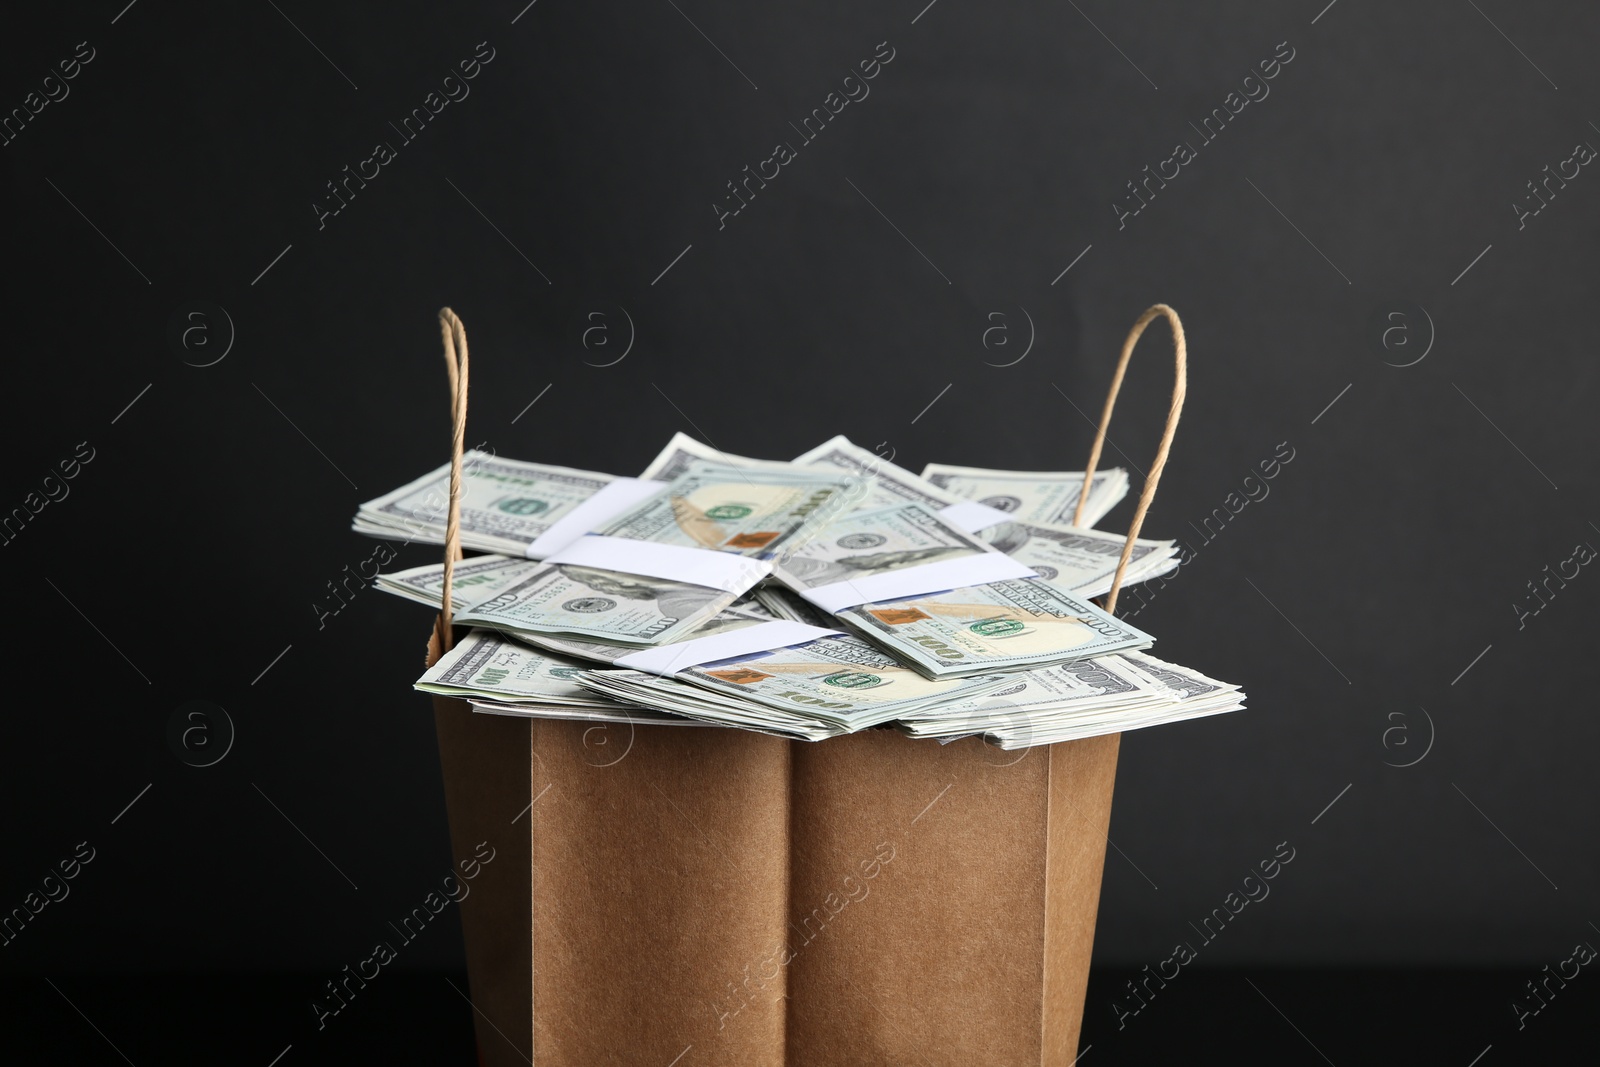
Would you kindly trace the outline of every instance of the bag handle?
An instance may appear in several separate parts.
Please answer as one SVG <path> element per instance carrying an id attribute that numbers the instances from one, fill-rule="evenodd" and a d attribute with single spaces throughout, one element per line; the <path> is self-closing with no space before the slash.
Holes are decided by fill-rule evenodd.
<path id="1" fill-rule="evenodd" d="M 460 503 L 468 388 L 468 348 L 464 325 L 451 308 L 445 306 L 438 313 L 450 385 L 452 418 L 452 448 L 448 495 L 448 512 L 444 551 L 444 565 L 440 615 L 436 622 L 436 635 L 442 652 L 448 652 L 453 646 L 452 618 L 453 612 L 453 578 L 455 562 L 463 556 L 460 546 Z"/>
<path id="2" fill-rule="evenodd" d="M 1146 477 L 1104 608 L 1108 614 L 1113 614 L 1125 571 L 1130 561 L 1134 545 L 1154 496 L 1177 428 L 1186 394 L 1187 380 L 1187 357 L 1184 331 L 1178 314 L 1169 305 L 1157 304 L 1145 310 L 1136 321 L 1125 339 L 1110 387 L 1088 462 L 1083 486 L 1073 521 L 1073 525 L 1080 525 L 1117 397 L 1133 351 L 1149 323 L 1159 316 L 1165 315 L 1172 330 L 1175 358 L 1175 378 L 1168 416 L 1155 459 Z"/>
<path id="3" fill-rule="evenodd" d="M 1147 475 L 1104 607 L 1112 614 L 1135 543 L 1158 486 L 1180 418 L 1187 387 L 1187 350 L 1181 319 L 1169 305 L 1157 304 L 1145 310 L 1137 319 L 1124 342 L 1086 468 L 1084 483 L 1073 522 L 1080 524 L 1120 388 L 1131 356 L 1147 325 L 1159 315 L 1165 315 L 1172 329 L 1175 355 L 1175 379 L 1167 420 L 1154 462 Z M 460 547 L 460 502 L 468 390 L 468 347 L 464 324 L 452 309 L 445 307 L 438 313 L 451 394 L 452 447 L 440 614 L 435 627 L 443 652 L 454 647 L 451 622 L 454 563 L 463 556 Z"/>

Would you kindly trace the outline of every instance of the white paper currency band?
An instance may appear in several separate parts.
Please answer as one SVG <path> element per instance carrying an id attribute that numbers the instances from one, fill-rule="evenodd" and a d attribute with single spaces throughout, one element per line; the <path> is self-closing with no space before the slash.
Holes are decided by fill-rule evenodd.
<path id="1" fill-rule="evenodd" d="M 731 593 L 743 593 L 772 571 L 772 563 L 722 552 L 590 534 L 581 538 L 546 558 L 545 562 L 577 565 L 680 582 L 712 588 Z"/>
<path id="2" fill-rule="evenodd" d="M 526 547 L 525 556 L 534 559 L 545 559 L 589 532 L 665 489 L 666 482 L 631 478 L 616 478 L 580 503 Z"/>
<path id="3" fill-rule="evenodd" d="M 969 500 L 956 503 L 940 509 L 938 513 L 941 518 L 965 532 L 972 533 L 1000 523 L 1017 521 L 1014 515 L 978 502 Z"/>
<path id="4" fill-rule="evenodd" d="M 831 584 L 801 591 L 800 595 L 823 610 L 831 613 L 867 603 L 875 603 L 1011 579 L 1037 577 L 1034 570 L 1002 553 L 992 552 L 962 557 Z"/>
<path id="5" fill-rule="evenodd" d="M 632 653 L 614 661 L 614 666 L 667 676 L 701 664 L 793 646 L 828 636 L 838 635 L 840 631 L 826 629 L 786 620 L 775 620 L 729 632 Z"/>

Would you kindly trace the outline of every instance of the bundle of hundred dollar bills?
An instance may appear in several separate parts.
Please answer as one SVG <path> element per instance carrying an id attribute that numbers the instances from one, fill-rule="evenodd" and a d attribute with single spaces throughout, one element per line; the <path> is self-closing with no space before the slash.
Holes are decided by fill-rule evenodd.
<path id="1" fill-rule="evenodd" d="M 890 723 L 911 736 L 947 741 L 976 734 L 1003 748 L 1023 748 L 1232 711 L 1243 706 L 1240 688 L 1147 655 L 1154 639 L 1089 602 L 1110 589 L 1126 538 L 1091 528 L 1128 492 L 1123 470 L 1096 471 L 1077 525 L 1083 473 L 1003 471 L 929 464 L 920 477 L 839 436 L 787 463 L 731 456 L 679 433 L 637 479 L 513 460 L 477 451 L 465 454 L 459 503 L 462 546 L 484 552 L 454 564 L 450 595 L 455 621 L 471 629 L 415 683 L 419 690 L 463 698 L 487 713 L 647 724 L 736 727 L 813 741 Z M 449 465 L 359 507 L 352 529 L 379 538 L 444 544 L 447 517 Z M 441 606 L 445 567 L 434 564 L 378 576 L 380 589 L 431 607 Z M 1173 541 L 1138 539 L 1124 574 L 1124 585 L 1167 573 L 1179 564 Z"/>

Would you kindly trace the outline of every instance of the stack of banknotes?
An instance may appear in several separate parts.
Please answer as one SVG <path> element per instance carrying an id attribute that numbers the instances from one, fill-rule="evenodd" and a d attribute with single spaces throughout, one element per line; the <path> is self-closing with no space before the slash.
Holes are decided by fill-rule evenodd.
<path id="1" fill-rule="evenodd" d="M 1083 473 L 1003 471 L 929 464 L 920 477 L 839 436 L 787 463 L 728 455 L 680 433 L 636 479 L 513 460 L 475 451 L 464 456 L 460 518 L 462 546 L 482 552 L 455 563 L 450 593 L 459 635 L 455 646 L 416 682 L 419 690 L 467 699 L 480 711 L 512 715 L 690 726 L 731 726 L 812 741 L 889 724 L 913 736 L 947 741 L 976 734 L 1008 750 L 1116 732 L 1239 709 L 1240 688 L 1146 654 L 1154 639 L 1089 601 L 1109 590 L 1126 538 L 1091 528 L 1128 492 L 1123 470 L 1096 471 L 1079 525 L 1073 525 L 1084 484 Z M 448 465 L 359 507 L 352 529 L 383 539 L 443 544 L 446 534 Z M 380 589 L 436 609 L 444 592 L 442 563 L 378 576 Z M 1124 585 L 1169 572 L 1179 563 L 1173 542 L 1139 539 L 1125 571 Z"/>

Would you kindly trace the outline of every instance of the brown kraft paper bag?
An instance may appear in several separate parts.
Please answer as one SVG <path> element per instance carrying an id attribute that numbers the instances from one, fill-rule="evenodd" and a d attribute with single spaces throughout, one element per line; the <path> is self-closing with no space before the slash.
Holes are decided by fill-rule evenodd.
<path id="1" fill-rule="evenodd" d="M 1065 1067 L 1076 1059 L 1108 830 L 1119 734 L 1007 752 L 972 737 L 944 745 L 878 729 L 812 743 L 714 727 L 607 724 L 480 714 L 460 699 L 433 697 L 453 854 L 461 861 L 487 842 L 497 857 L 460 905 L 480 1059 L 488 1066 L 863 1067 L 878 1065 Z M 1147 322 L 1164 313 L 1173 327 L 1179 378 L 1166 431 L 1136 511 L 1121 563 L 1125 566 L 1166 457 L 1183 398 L 1185 352 L 1181 325 L 1170 309 L 1158 304 L 1143 314 L 1125 342 L 1090 461 L 1092 474 L 1127 361 Z M 458 318 L 441 311 L 453 389 L 457 472 L 464 435 L 467 348 Z M 442 655 L 449 624 L 443 613 L 429 642 L 428 665 Z M 447 560 L 459 553 L 447 534 Z"/>

